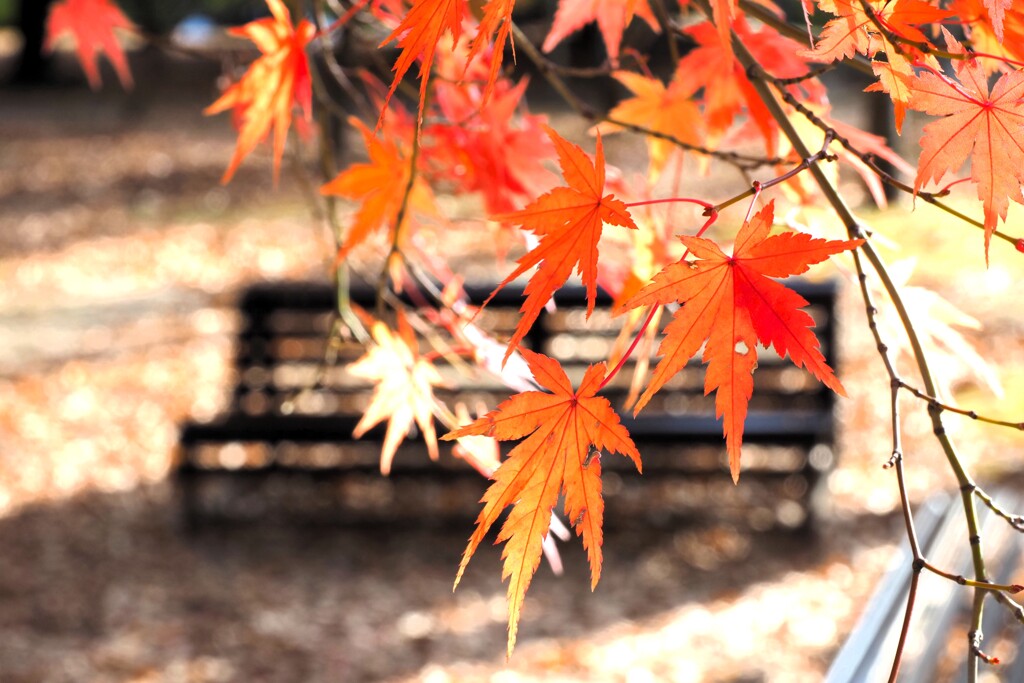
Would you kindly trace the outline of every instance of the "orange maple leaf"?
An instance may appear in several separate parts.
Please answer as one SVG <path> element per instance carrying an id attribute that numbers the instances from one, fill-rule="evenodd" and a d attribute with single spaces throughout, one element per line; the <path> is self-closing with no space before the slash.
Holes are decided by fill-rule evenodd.
<path id="1" fill-rule="evenodd" d="M 612 76 L 634 93 L 634 97 L 623 100 L 609 112 L 608 117 L 613 120 L 638 125 L 654 132 L 672 136 L 683 142 L 699 146 L 703 140 L 704 129 L 702 115 L 696 102 L 692 99 L 695 89 L 692 84 L 683 83 L 676 75 L 667 87 L 659 80 L 628 71 L 615 71 Z M 653 182 L 657 180 L 676 147 L 674 142 L 660 137 L 647 136 L 647 146 L 650 159 L 649 170 L 649 179 Z M 602 132 L 614 132 L 620 128 L 606 124 L 599 127 Z"/>
<path id="2" fill-rule="evenodd" d="M 377 47 L 382 47 L 396 40 L 401 51 L 393 67 L 394 77 L 385 99 L 385 105 L 381 111 L 378 127 L 382 124 L 390 100 L 404 76 L 418 58 L 422 57 L 419 73 L 420 80 L 419 119 L 423 118 L 428 80 L 426 76 L 430 73 L 440 41 L 445 34 L 450 35 L 453 45 L 460 39 L 467 0 L 413 0 L 412 6 L 396 28 Z"/>
<path id="3" fill-rule="evenodd" d="M 369 162 L 352 164 L 332 180 L 322 186 L 320 190 L 322 194 L 340 196 L 362 202 L 356 212 L 337 258 L 341 261 L 354 248 L 363 242 L 375 230 L 383 226 L 392 231 L 397 229 L 396 222 L 408 187 L 411 170 L 411 163 L 394 139 L 383 139 L 376 137 L 368 127 L 353 116 L 348 122 L 360 131 L 369 155 Z M 408 207 L 426 213 L 435 213 L 433 195 L 428 184 L 418 175 L 410 191 Z M 407 224 L 411 217 L 411 211 L 407 211 L 404 220 Z"/>
<path id="4" fill-rule="evenodd" d="M 1014 0 L 982 0 L 985 7 L 988 11 L 994 32 L 1000 43 L 1004 41 L 1004 20 L 1007 10 L 1013 10 Z"/>
<path id="5" fill-rule="evenodd" d="M 587 24 L 596 21 L 605 43 L 609 59 L 613 65 L 617 64 L 623 34 L 635 14 L 640 17 L 655 31 L 660 31 L 659 25 L 649 5 L 647 0 L 560 0 L 553 24 L 542 46 L 544 52 L 550 52 L 569 35 L 577 31 Z"/>
<path id="6" fill-rule="evenodd" d="M 73 37 L 78 58 L 92 89 L 98 89 L 102 84 L 96 58 L 101 53 L 106 53 L 124 88 L 131 88 L 133 84 L 131 74 L 123 51 L 114 33 L 114 29 L 135 29 L 135 25 L 124 15 L 117 5 L 109 0 L 64 0 L 53 5 L 48 16 L 44 49 L 52 52 L 58 38 L 68 33 Z"/>
<path id="7" fill-rule="evenodd" d="M 526 299 L 521 309 L 523 315 L 509 343 L 505 356 L 506 361 L 520 343 L 546 303 L 576 267 L 587 290 L 588 316 L 592 313 L 596 296 L 598 245 L 604 223 L 637 229 L 626 205 L 611 194 L 604 195 L 605 165 L 601 135 L 597 136 L 595 157 L 593 161 L 577 146 L 563 139 L 553 129 L 545 128 L 555 146 L 563 174 L 568 186 L 555 188 L 517 212 L 493 216 L 492 219 L 519 224 L 540 236 L 540 243 L 517 261 L 518 267 L 498 285 L 487 301 L 506 285 L 534 266 L 540 265 L 524 289 Z"/>
<path id="8" fill-rule="evenodd" d="M 879 31 L 875 21 L 881 23 L 888 32 L 914 42 L 931 45 L 927 36 L 917 26 L 940 22 L 952 14 L 923 0 L 898 0 L 892 1 L 874 0 L 868 3 L 874 16 L 874 21 L 860 0 L 837 0 L 830 9 L 838 17 L 827 23 L 819 35 L 816 46 L 811 50 L 800 50 L 799 55 L 812 60 L 826 62 L 851 58 L 857 53 L 872 57 L 881 52 L 887 56 L 885 60 L 872 60 L 872 68 L 879 81 L 867 87 L 866 91 L 880 91 L 888 94 L 894 105 L 895 125 L 897 132 L 901 130 L 910 97 L 909 82 L 913 77 L 911 61 L 922 53 L 911 44 L 894 45 L 887 33 Z M 937 64 L 933 58 L 927 57 L 930 64 Z"/>
<path id="9" fill-rule="evenodd" d="M 467 64 L 467 68 L 472 60 L 486 45 L 490 44 L 490 39 L 494 35 L 493 50 L 487 82 L 482 98 L 484 103 L 488 100 L 493 89 L 498 80 L 505 44 L 509 37 L 512 24 L 512 11 L 516 0 L 489 0 L 483 7 L 477 34 L 472 43 Z"/>
<path id="10" fill-rule="evenodd" d="M 381 472 L 387 475 L 400 442 L 407 436 L 414 422 L 419 426 L 432 459 L 438 459 L 438 445 L 433 419 L 434 401 L 432 387 L 442 384 L 442 379 L 434 366 L 418 354 L 415 337 L 404 316 L 399 311 L 397 335 L 379 320 L 373 324 L 371 332 L 376 343 L 364 356 L 348 366 L 348 371 L 354 376 L 377 381 L 371 402 L 353 432 L 355 438 L 361 437 L 367 430 L 386 419 L 388 423 L 381 454 Z"/>
<path id="11" fill-rule="evenodd" d="M 958 15 L 972 47 L 978 53 L 985 53 L 1021 62 L 1024 57 L 1024 7 L 1017 3 L 1017 8 L 1010 6 L 1004 8 L 998 29 L 994 19 L 981 0 L 953 0 L 948 7 L 954 14 Z M 985 64 L 986 68 L 994 67 L 1009 70 L 1010 66 L 991 59 Z"/>
<path id="12" fill-rule="evenodd" d="M 230 34 L 252 40 L 262 54 L 250 67 L 240 80 L 223 93 L 221 97 L 203 111 L 207 115 L 233 110 L 240 129 L 236 149 L 221 182 L 228 183 L 243 159 L 273 131 L 274 181 L 278 181 L 280 164 L 292 119 L 293 105 L 300 105 L 307 121 L 311 120 L 311 81 L 305 48 L 315 35 L 315 25 L 304 19 L 293 27 L 288 9 L 281 0 L 265 0 L 273 16 L 228 30 Z"/>
<path id="13" fill-rule="evenodd" d="M 733 53 L 731 42 L 731 32 L 734 20 L 736 16 L 737 0 L 711 0 L 712 10 L 712 19 L 717 29 L 722 45 L 724 52 L 731 57 Z"/>
<path id="14" fill-rule="evenodd" d="M 653 396 L 707 342 L 703 356 L 706 365 L 705 394 L 716 391 L 716 416 L 724 419 L 723 426 L 733 480 L 738 480 L 744 419 L 753 389 L 753 372 L 757 365 L 756 345 L 773 346 L 780 357 L 788 356 L 797 367 L 804 367 L 827 386 L 843 396 L 845 391 L 820 352 L 818 340 L 809 328 L 815 323 L 802 309 L 808 302 L 791 290 L 769 278 L 805 273 L 810 265 L 826 260 L 829 256 L 858 246 L 863 240 L 828 241 L 800 233 L 785 233 L 769 236 L 774 216 L 774 202 L 770 203 L 739 229 L 732 256 L 727 256 L 712 240 L 681 236 L 682 242 L 700 261 L 682 261 L 666 266 L 647 287 L 625 304 L 625 308 L 681 302 L 686 304 L 677 311 L 659 348 L 661 359 L 633 412 L 639 412 Z"/>
<path id="15" fill-rule="evenodd" d="M 507 506 L 514 506 L 497 538 L 506 543 L 503 552 L 503 579 L 508 577 L 509 656 L 514 648 L 522 604 L 541 557 L 542 540 L 549 527 L 553 509 L 561 492 L 565 493 L 565 513 L 581 537 L 589 559 L 593 589 L 599 581 L 602 563 L 603 511 L 600 458 L 591 455 L 591 448 L 629 456 L 640 471 L 640 454 L 607 399 L 595 395 L 605 375 L 605 363 L 589 366 L 576 392 L 558 361 L 525 349 L 522 353 L 538 383 L 554 393 L 531 391 L 516 394 L 483 417 L 442 437 L 447 440 L 476 435 L 491 436 L 499 440 L 526 439 L 516 446 L 494 474 L 494 481 L 482 498 L 484 505 L 464 554 L 455 581 L 456 587 L 479 544 Z"/>
<path id="16" fill-rule="evenodd" d="M 927 71 L 912 82 L 911 108 L 944 118 L 926 124 L 923 130 L 915 192 L 928 182 L 940 180 L 945 174 L 958 168 L 971 156 L 971 180 L 977 184 L 977 193 L 983 204 L 986 262 L 991 237 L 999 220 L 1006 218 L 1010 198 L 1024 204 L 1020 186 L 1024 181 L 1024 142 L 1021 135 L 1024 125 L 1024 71 L 1014 71 L 1001 76 L 990 91 L 985 72 L 977 60 L 957 61 L 956 69 L 959 83 L 937 71 Z M 962 51 L 962 47 L 947 33 L 950 51 Z"/>

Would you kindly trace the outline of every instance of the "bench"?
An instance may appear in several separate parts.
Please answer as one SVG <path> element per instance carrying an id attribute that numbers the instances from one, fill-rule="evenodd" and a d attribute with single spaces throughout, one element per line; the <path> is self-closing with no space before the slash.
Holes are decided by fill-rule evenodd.
<path id="1" fill-rule="evenodd" d="M 241 293 L 233 391 L 229 411 L 212 422 L 183 424 L 175 476 L 187 525 L 194 528 L 205 520 L 259 518 L 293 508 L 304 508 L 296 516 L 327 521 L 391 522 L 401 519 L 448 519 L 475 518 L 486 481 L 442 443 L 440 462 L 432 462 L 414 435 L 398 450 L 390 478 L 380 476 L 378 463 L 384 424 L 354 441 L 352 432 L 373 389 L 347 373 L 344 366 L 365 352 L 359 344 L 346 340 L 337 345 L 337 361 L 317 378 L 335 316 L 336 292 L 326 283 L 266 283 L 253 286 Z M 680 518 L 734 518 L 755 528 L 805 528 L 814 512 L 817 484 L 833 462 L 833 394 L 807 373 L 767 352 L 760 359 L 744 437 L 744 472 L 738 488 L 729 479 L 720 422 L 713 417 L 713 397 L 703 396 L 703 372 L 695 362 L 665 386 L 638 417 L 619 410 L 644 459 L 644 476 L 637 476 L 625 458 L 604 458 L 604 491 L 616 519 L 642 519 L 647 524 L 669 523 Z M 609 313 L 610 297 L 599 292 L 596 310 L 587 323 L 585 289 L 567 285 L 555 294 L 555 307 L 542 313 L 524 344 L 559 360 L 575 382 L 588 364 L 605 359 L 622 323 Z M 491 408 L 514 392 L 483 371 L 468 375 L 441 360 L 436 364 L 449 385 L 435 392 L 450 407 L 457 401 Z M 835 284 L 798 281 L 793 288 L 808 300 L 826 358 L 835 365 Z M 501 342 L 509 337 L 518 321 L 523 290 L 510 286 L 498 293 L 475 322 Z M 603 392 L 619 408 L 632 375 L 629 364 Z M 479 305 L 493 290 L 490 285 L 466 288 L 470 302 Z M 373 306 L 374 292 L 355 288 L 351 300 L 367 309 Z"/>
<path id="2" fill-rule="evenodd" d="M 899 679 L 903 683 L 933 683 L 938 680 L 967 681 L 966 669 L 968 618 L 974 591 L 923 570 L 921 577 Z M 913 555 L 905 538 L 872 596 L 865 605 L 862 616 L 836 655 L 825 679 L 826 683 L 855 683 L 887 680 L 893 661 L 903 621 L 910 584 Z M 960 497 L 940 494 L 927 499 L 915 513 L 915 525 L 923 554 L 931 563 L 944 570 L 963 576 L 971 576 L 973 572 L 967 540 L 968 536 Z M 981 663 L 982 669 L 990 669 L 1004 681 L 1024 681 L 1024 635 L 1008 610 L 993 599 L 987 601 L 983 619 L 984 649 L 988 654 L 1001 657 L 1004 661 L 995 668 Z M 1019 582 L 1024 536 L 982 505 L 978 508 L 990 578 L 997 583 Z M 1005 509 L 1016 510 L 1024 503 L 1024 497 L 1009 487 L 995 493 L 995 498 Z M 1005 639 L 1014 644 L 1008 648 Z"/>

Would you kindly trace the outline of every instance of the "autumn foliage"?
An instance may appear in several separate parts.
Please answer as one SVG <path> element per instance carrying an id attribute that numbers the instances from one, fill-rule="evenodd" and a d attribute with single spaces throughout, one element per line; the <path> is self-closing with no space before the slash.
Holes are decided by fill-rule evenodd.
<path id="1" fill-rule="evenodd" d="M 290 12 L 283 0 L 265 0 L 270 16 L 230 30 L 260 54 L 205 112 L 230 112 L 239 137 L 224 183 L 262 142 L 270 141 L 276 180 L 296 113 L 310 127 L 317 72 L 311 56 L 329 49 L 331 34 L 356 23 L 371 28 L 392 72 L 352 70 L 367 116 L 348 119 L 367 155 L 322 179 L 321 195 L 346 200 L 350 209 L 338 222 L 336 265 L 341 273 L 358 250 L 384 253 L 380 288 L 443 285 L 434 316 L 400 308 L 390 317 L 341 311 L 349 325 L 366 325 L 367 354 L 349 369 L 378 387 L 355 435 L 382 421 L 389 422 L 380 464 L 386 474 L 399 442 L 416 426 L 436 458 L 435 419 L 450 429 L 442 438 L 491 453 L 473 461 L 492 480 L 455 582 L 480 544 L 511 507 L 498 533 L 509 588 L 509 654 L 515 642 L 521 609 L 561 496 L 565 518 L 583 539 L 594 586 L 601 575 L 604 510 L 599 452 L 624 454 L 641 470 L 641 455 L 603 389 L 625 367 L 634 371 L 638 414 L 680 369 L 703 362 L 705 394 L 714 394 L 731 478 L 741 480 L 744 424 L 754 387 L 758 348 L 773 351 L 842 396 L 844 386 L 824 358 L 804 301 L 783 280 L 835 259 L 867 281 L 867 262 L 898 311 L 901 294 L 838 189 L 840 173 L 858 173 L 881 206 L 886 185 L 945 209 L 979 230 L 964 258 L 993 259 L 995 238 L 1024 248 L 1005 223 L 1010 202 L 1024 203 L 1024 3 L 1019 0 L 803 0 L 795 22 L 769 0 L 606 0 L 559 0 L 545 38 L 536 45 L 516 26 L 515 0 L 359 0 L 313 20 Z M 591 314 L 599 287 L 613 294 L 626 341 L 607 362 L 593 364 L 575 384 L 558 362 L 524 345 L 531 327 L 559 289 L 575 275 L 584 286 Z M 502 270 L 492 297 L 514 280 L 527 278 L 520 317 L 510 338 L 497 343 L 479 331 L 441 246 L 459 230 L 442 196 L 467 197 L 479 213 L 471 229 L 517 260 Z M 836 68 L 855 69 L 873 79 L 866 96 L 890 108 L 898 131 L 913 112 L 922 112 L 923 131 L 916 170 L 886 146 L 884 139 L 837 121 L 822 74 Z M 61 0 L 52 10 L 48 44 L 69 33 L 91 84 L 98 87 L 97 54 L 106 53 L 126 87 L 132 81 L 116 33 L 132 25 L 110 0 Z M 470 422 L 464 407 L 444 407 L 432 392 L 442 381 L 433 361 L 453 353 L 508 383 L 512 397 Z M 571 137 L 528 109 L 524 61 L 583 119 L 588 136 Z M 570 69 L 547 57 L 588 24 L 596 24 L 607 58 Z M 647 165 L 641 174 L 620 173 L 605 156 L 610 135 L 633 135 L 647 152 Z M 605 76 L 621 86 L 621 98 L 605 112 L 575 93 L 567 77 Z M 715 189 L 715 196 L 684 196 L 689 178 L 722 167 L 747 180 Z M 627 43 L 630 25 L 661 35 L 663 69 Z M 932 417 L 941 441 L 941 407 L 922 351 L 914 350 Z M 461 347 L 431 348 L 430 325 L 446 328 Z M 953 195 L 975 199 L 980 220 L 946 205 Z M 904 388 L 879 340 L 895 392 Z M 644 346 L 660 334 L 653 372 Z M 517 441 L 500 465 L 496 441 Z M 878 311 L 864 286 L 869 324 Z M 666 309 L 673 316 L 662 334 L 656 322 Z M 907 316 L 901 315 L 912 342 L 916 334 Z"/>

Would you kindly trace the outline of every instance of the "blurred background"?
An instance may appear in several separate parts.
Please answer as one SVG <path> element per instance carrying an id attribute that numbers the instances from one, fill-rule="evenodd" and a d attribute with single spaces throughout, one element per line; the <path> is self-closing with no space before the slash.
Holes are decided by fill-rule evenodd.
<path id="1" fill-rule="evenodd" d="M 274 187 L 269 148 L 257 149 L 226 187 L 218 183 L 236 142 L 228 117 L 203 117 L 223 73 L 253 57 L 245 46 L 226 40 L 219 28 L 258 17 L 263 4 L 249 0 L 162 2 L 122 0 L 118 4 L 158 43 L 126 38 L 136 88 L 126 93 L 102 59 L 103 90 L 90 92 L 71 51 L 61 48 L 47 61 L 36 59 L 44 2 L 0 0 L 0 682 L 47 681 L 719 681 L 819 681 L 888 567 L 902 536 L 895 479 L 881 467 L 890 455 L 888 383 L 864 324 L 863 308 L 850 286 L 840 295 L 840 374 L 851 398 L 839 400 L 837 459 L 812 529 L 799 533 L 707 519 L 695 523 L 622 516 L 609 504 L 603 580 L 592 594 L 579 541 L 561 544 L 565 576 L 542 565 L 528 594 L 515 657 L 505 662 L 506 614 L 498 548 L 482 547 L 456 593 L 450 588 L 475 512 L 462 523 L 432 523 L 356 524 L 245 523 L 184 533 L 171 479 L 180 424 L 214 417 L 229 401 L 237 292 L 263 280 L 326 279 L 335 246 L 310 206 L 303 174 L 285 171 Z M 942 371 L 958 403 L 1009 419 L 1024 416 L 1024 329 L 1013 249 L 995 240 L 986 270 L 979 234 L 928 207 L 899 201 L 885 215 L 863 208 L 921 307 L 938 315 L 964 342 L 939 348 Z M 972 469 L 986 485 L 1014 474 L 1023 454 L 1020 432 L 985 427 L 954 416 L 948 422 Z M 916 503 L 955 486 L 923 411 L 907 401 L 904 422 L 910 494 Z M 832 92 L 839 118 L 862 125 L 871 120 L 855 84 Z M 531 96 L 531 106 L 582 137 L 583 127 L 541 92 Z M 625 167 L 642 152 L 639 139 L 608 139 L 609 160 Z M 729 174 L 699 179 L 698 190 L 720 197 L 741 181 Z M 987 648 L 1010 662 L 1020 641 L 1020 629 Z M 920 122 L 911 120 L 899 144 L 913 163 Z M 953 637 L 947 674 L 963 654 L 963 631 Z M 946 328 L 935 327 L 937 339 L 952 339 Z"/>

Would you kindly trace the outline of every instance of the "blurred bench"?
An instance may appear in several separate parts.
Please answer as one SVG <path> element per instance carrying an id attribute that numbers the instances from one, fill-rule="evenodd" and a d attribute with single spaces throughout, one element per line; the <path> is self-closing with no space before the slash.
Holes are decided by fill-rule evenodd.
<path id="1" fill-rule="evenodd" d="M 931 683 L 968 680 L 966 666 L 970 608 L 975 591 L 924 570 L 921 576 L 899 678 L 901 683 Z M 825 679 L 826 683 L 856 683 L 887 680 L 894 658 L 903 621 L 911 577 L 912 552 L 905 538 L 873 595 L 865 605 L 860 619 L 836 655 Z M 961 497 L 940 494 L 927 499 L 915 513 L 915 524 L 922 552 L 928 561 L 941 569 L 963 576 L 974 575 Z M 988 654 L 1001 657 L 1004 661 L 996 667 L 981 663 L 982 670 L 991 670 L 1001 681 L 1024 681 L 1024 635 L 1008 610 L 993 599 L 987 601 L 982 624 L 983 648 Z M 979 518 L 990 580 L 1002 584 L 1019 582 L 1024 536 L 979 504 Z M 1024 503 L 1024 496 L 1008 487 L 993 496 L 1004 509 L 1015 511 Z"/>
<path id="2" fill-rule="evenodd" d="M 346 340 L 337 347 L 337 362 L 315 383 L 335 317 L 335 292 L 326 284 L 275 283 L 256 285 L 241 293 L 233 394 L 228 412 L 210 423 L 190 422 L 182 426 L 176 478 L 186 521 L 191 527 L 215 518 L 257 518 L 298 507 L 298 516 L 322 521 L 475 518 L 486 481 L 442 443 L 440 462 L 429 461 L 421 441 L 412 437 L 398 450 L 390 478 L 377 471 L 384 424 L 355 441 L 351 435 L 373 388 L 346 372 L 345 365 L 365 352 L 359 344 Z M 729 479 L 720 422 L 714 418 L 713 397 L 703 396 L 703 371 L 695 362 L 667 384 L 635 420 L 628 411 L 619 411 L 644 459 L 644 475 L 639 478 L 624 457 L 604 458 L 604 489 L 614 518 L 666 524 L 681 517 L 733 518 L 755 528 L 805 526 L 811 517 L 817 483 L 833 463 L 833 394 L 808 374 L 771 354 L 761 353 L 744 439 L 744 472 L 738 488 Z M 599 292 L 598 308 L 587 322 L 585 289 L 568 285 L 555 293 L 556 308 L 542 313 L 524 343 L 559 360 L 576 383 L 587 365 L 605 359 L 622 323 L 609 313 L 610 298 Z M 467 373 L 441 360 L 436 364 L 449 385 L 435 392 L 449 406 L 460 400 L 472 408 L 482 403 L 491 408 L 514 392 L 486 372 Z M 826 356 L 835 364 L 835 285 L 830 283 L 797 282 L 793 287 L 808 300 Z M 475 323 L 499 340 L 508 339 L 520 316 L 522 289 L 507 286 L 488 304 Z M 620 408 L 632 374 L 632 361 L 602 393 Z M 467 287 L 469 301 L 478 305 L 490 294 L 492 286 Z M 351 298 L 362 307 L 372 308 L 374 292 L 356 289 Z"/>

